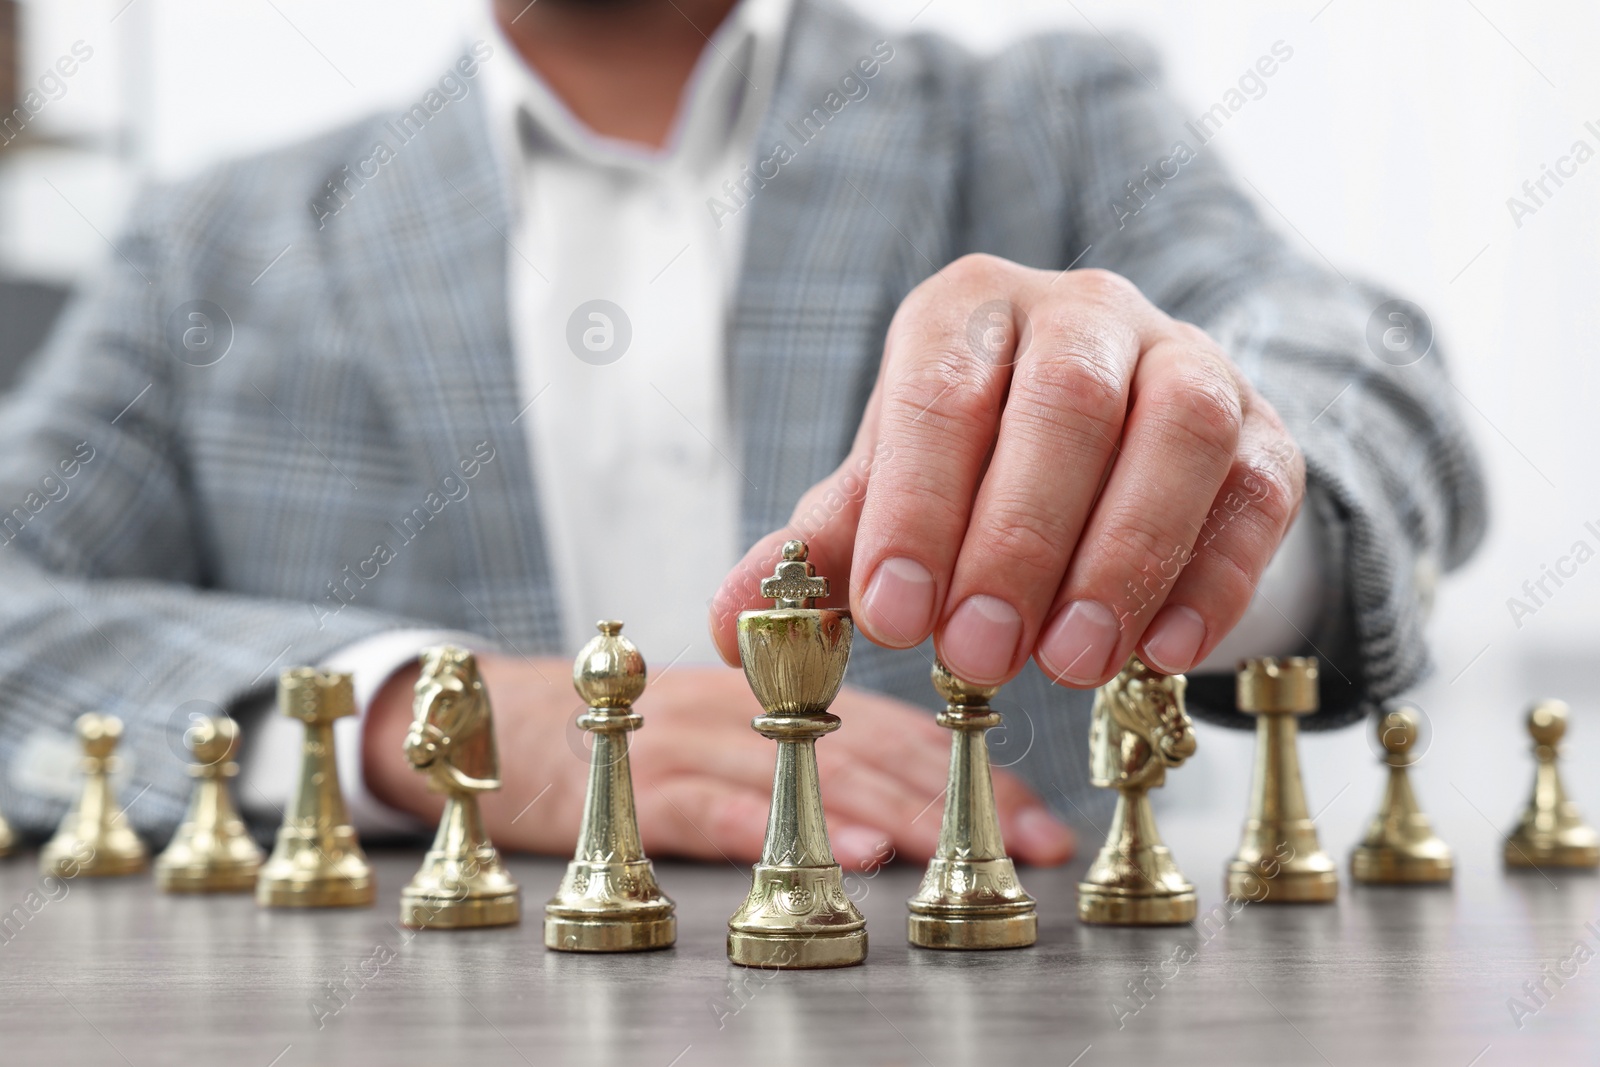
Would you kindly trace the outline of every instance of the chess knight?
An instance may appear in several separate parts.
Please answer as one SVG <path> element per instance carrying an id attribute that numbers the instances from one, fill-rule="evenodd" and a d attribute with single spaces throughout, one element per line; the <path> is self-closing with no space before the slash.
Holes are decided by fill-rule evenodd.
<path id="1" fill-rule="evenodd" d="M 1196 751 L 1196 740 L 1182 701 L 1186 682 L 1184 675 L 1163 676 L 1132 655 L 1124 669 L 1096 693 L 1090 735 L 1091 782 L 1098 787 L 1117 789 L 1119 794 L 1107 843 L 1098 854 L 1079 887 L 1079 919 L 1087 924 L 1162 925 L 1192 922 L 1197 912 L 1195 889 L 1182 874 L 1157 831 L 1147 792 L 1163 784 L 1167 770 L 1179 766 Z"/>
<path id="2" fill-rule="evenodd" d="M 436 835 L 421 867 L 401 895 L 401 924 L 416 928 L 457 928 L 505 925 L 520 921 L 520 892 L 483 827 L 477 794 L 501 788 L 491 707 L 472 652 L 452 645 L 424 650 L 420 675 L 415 685 L 414 720 L 404 742 L 404 753 L 413 767 L 426 774 L 429 788 L 447 798 Z"/>

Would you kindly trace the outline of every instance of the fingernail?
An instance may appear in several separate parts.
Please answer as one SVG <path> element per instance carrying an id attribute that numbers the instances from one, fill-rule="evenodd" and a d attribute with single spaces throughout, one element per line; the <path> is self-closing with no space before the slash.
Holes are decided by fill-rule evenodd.
<path id="1" fill-rule="evenodd" d="M 1014 607 L 998 598 L 978 593 L 968 598 L 958 607 L 946 626 L 940 644 L 943 661 L 952 673 L 969 682 L 985 684 L 1001 681 L 1008 673 L 1022 632 L 1022 619 Z"/>
<path id="2" fill-rule="evenodd" d="M 1045 808 L 1031 808 L 1021 812 L 1017 817 L 1015 828 L 1019 848 L 1033 863 L 1049 863 L 1060 862 L 1070 857 L 1075 841 L 1072 831 Z"/>
<path id="3" fill-rule="evenodd" d="M 844 866 L 858 868 L 875 861 L 882 862 L 889 850 L 887 839 L 881 832 L 857 826 L 846 826 L 832 833 L 832 846 L 836 854 L 836 859 Z"/>
<path id="4" fill-rule="evenodd" d="M 889 559 L 880 564 L 863 595 L 862 608 L 864 618 L 859 620 L 873 636 L 884 642 L 908 647 L 920 643 L 933 625 L 935 585 L 932 575 L 923 565 L 913 560 L 899 557 Z"/>
<path id="5" fill-rule="evenodd" d="M 1206 636 L 1206 626 L 1200 614 L 1187 606 L 1167 605 L 1155 618 L 1146 633 L 1144 643 L 1145 660 L 1165 674 L 1183 673 L 1193 666 L 1199 649 Z"/>
<path id="6" fill-rule="evenodd" d="M 1093 684 L 1103 675 L 1119 640 L 1119 629 L 1115 615 L 1103 604 L 1090 600 L 1076 600 L 1060 613 L 1047 630 L 1037 652 L 1047 672 L 1054 678 L 1082 685 Z"/>

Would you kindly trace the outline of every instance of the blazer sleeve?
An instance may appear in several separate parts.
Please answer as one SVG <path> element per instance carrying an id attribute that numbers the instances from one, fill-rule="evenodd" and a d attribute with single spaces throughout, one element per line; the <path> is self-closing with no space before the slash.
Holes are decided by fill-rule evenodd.
<path id="1" fill-rule="evenodd" d="M 1040 251 L 1058 263 L 1108 269 L 1127 277 L 1168 314 L 1207 329 L 1278 411 L 1304 454 L 1308 475 L 1308 503 L 1329 532 L 1328 578 L 1340 601 L 1304 649 L 1322 657 L 1322 711 L 1305 722 L 1308 728 L 1342 725 L 1415 684 L 1430 667 L 1423 626 L 1437 575 L 1462 563 L 1484 536 L 1487 512 L 1485 487 L 1442 354 L 1418 309 L 1324 259 L 1265 199 L 1229 173 L 1214 135 L 1257 103 L 1242 91 L 1184 110 L 1166 96 L 1152 51 L 1138 41 L 1056 37 L 1033 40 L 1004 54 L 977 128 L 1002 131 L 989 151 L 1008 151 L 1031 173 L 1002 194 L 1037 198 L 1042 213 L 1060 215 L 1066 247 Z M 1199 715 L 1239 727 L 1250 722 L 1233 710 L 1232 677 L 1192 678 L 1190 699 Z M 1265 54 L 1279 79 L 1292 76 L 1292 47 L 1278 41 Z M 1275 91 L 1270 77 L 1257 77 L 1248 88 L 1263 95 Z"/>
<path id="2" fill-rule="evenodd" d="M 173 347 L 196 322 L 174 312 L 185 300 L 165 284 L 175 252 L 163 243 L 174 212 L 187 210 L 183 197 L 169 193 L 152 195 L 133 211 L 133 229 L 118 240 L 104 275 L 75 302 L 20 388 L 0 403 L 0 692 L 0 808 L 24 833 L 47 833 L 71 801 L 72 721 L 87 710 L 117 714 L 127 725 L 119 752 L 128 775 L 121 790 L 132 824 L 159 839 L 180 819 L 190 789 L 182 737 L 192 712 L 217 713 L 271 689 L 280 669 L 313 661 L 354 640 L 408 622 L 353 608 L 319 618 L 307 604 L 207 589 L 210 568 L 177 426 L 186 413 L 173 371 L 181 365 Z"/>

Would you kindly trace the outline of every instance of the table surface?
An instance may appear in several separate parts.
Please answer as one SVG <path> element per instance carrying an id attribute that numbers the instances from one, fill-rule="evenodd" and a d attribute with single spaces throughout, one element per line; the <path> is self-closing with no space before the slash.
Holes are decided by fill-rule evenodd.
<path id="1" fill-rule="evenodd" d="M 1247 905 L 1232 915 L 1220 901 L 1221 869 L 1235 836 L 1221 827 L 1168 838 L 1214 920 L 1191 928 L 1088 928 L 1074 920 L 1075 884 L 1086 863 L 1021 873 L 1040 906 L 1040 942 L 1030 949 L 979 953 L 934 952 L 907 947 L 904 904 L 921 872 L 898 864 L 847 882 L 869 920 L 870 954 L 864 966 L 830 971 L 774 973 L 734 968 L 724 957 L 725 922 L 748 887 L 748 873 L 723 865 L 657 864 L 661 884 L 679 902 L 679 944 L 669 951 L 601 956 L 548 952 L 541 946 L 540 909 L 563 869 L 557 860 L 512 857 L 528 917 L 521 926 L 495 930 L 406 932 L 394 925 L 399 891 L 419 859 L 415 853 L 374 852 L 380 890 L 376 909 L 263 911 L 247 896 L 181 897 L 159 893 L 148 876 L 43 886 L 32 855 L 0 861 L 0 904 L 11 917 L 0 929 L 0 1046 L 5 1064 L 127 1064 L 226 1063 L 240 1067 L 430 1063 L 493 1065 L 580 1063 L 675 1067 L 720 1063 L 958 1064 L 963 1063 L 1142 1064 L 1491 1064 L 1596 1062 L 1600 1043 L 1600 962 L 1570 960 L 1578 943 L 1600 951 L 1600 883 L 1594 875 L 1501 871 L 1489 834 L 1469 845 L 1453 888 L 1343 888 L 1336 906 Z M 1536 1010 L 1517 1025 L 1507 1004 L 1514 995 Z M 325 992 L 348 980 L 352 989 L 342 1006 Z M 1545 980 L 1542 1007 L 1521 988 Z M 1542 971 L 1547 964 L 1567 972 L 1559 986 Z M 1129 982 L 1143 982 L 1144 1003 L 1130 995 Z"/>

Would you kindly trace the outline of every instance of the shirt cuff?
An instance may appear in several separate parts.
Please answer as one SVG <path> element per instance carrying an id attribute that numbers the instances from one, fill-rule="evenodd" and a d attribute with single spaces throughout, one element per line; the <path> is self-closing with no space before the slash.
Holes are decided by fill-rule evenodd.
<path id="1" fill-rule="evenodd" d="M 351 673 L 357 714 L 334 721 L 334 734 L 338 770 L 351 822 L 360 834 L 379 836 L 414 833 L 427 828 L 421 819 L 381 802 L 367 789 L 362 770 L 362 726 L 373 699 L 395 672 L 415 661 L 422 649 L 441 644 L 454 644 L 476 651 L 494 649 L 494 643 L 472 634 L 453 630 L 403 629 L 384 632 L 340 648 L 320 664 L 323 669 Z M 242 759 L 239 798 L 244 811 L 262 817 L 283 816 L 298 772 L 304 733 L 300 724 L 269 708 Z"/>
<path id="2" fill-rule="evenodd" d="M 1266 656 L 1291 656 L 1305 653 L 1312 640 L 1308 635 L 1318 630 L 1324 612 L 1335 598 L 1323 562 L 1327 557 L 1327 531 L 1308 503 L 1299 512 L 1261 578 L 1250 603 L 1239 623 L 1200 664 L 1191 669 L 1193 674 L 1232 673 L 1241 659 Z"/>

